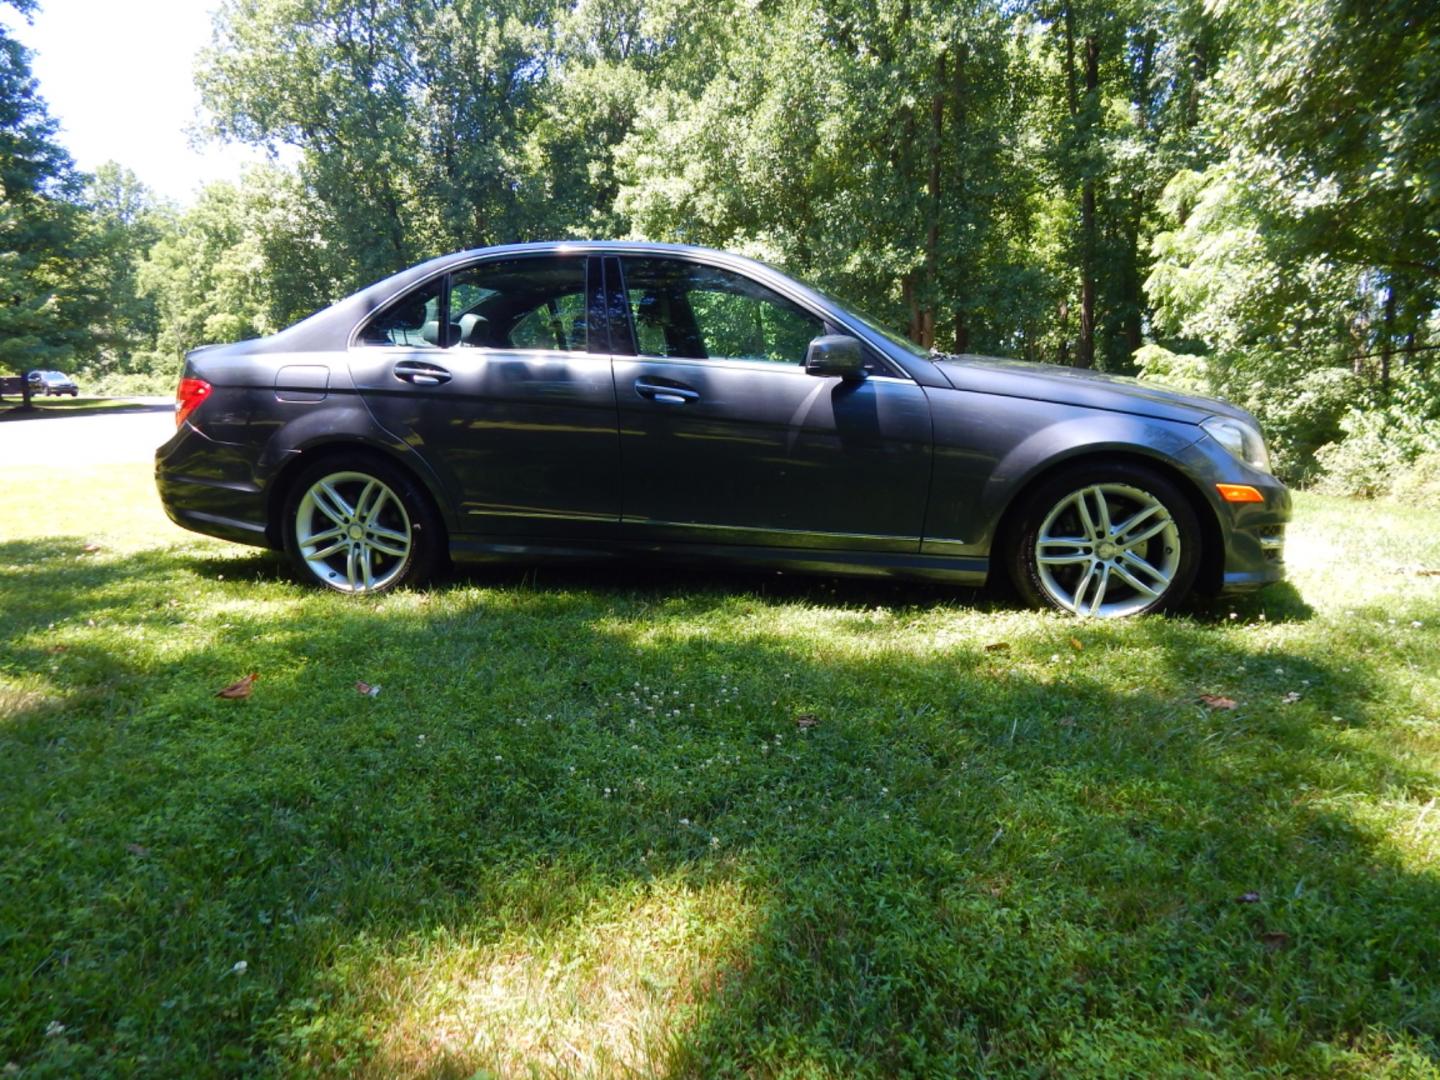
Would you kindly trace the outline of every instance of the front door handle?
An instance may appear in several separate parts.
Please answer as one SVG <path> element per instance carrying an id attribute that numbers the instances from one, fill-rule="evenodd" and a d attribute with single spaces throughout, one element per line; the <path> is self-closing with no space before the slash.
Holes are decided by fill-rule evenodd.
<path id="1" fill-rule="evenodd" d="M 640 396 L 661 403 L 671 405 L 682 405 L 699 399 L 700 395 L 697 391 L 683 387 L 652 383 L 640 378 L 633 386 Z"/>
<path id="2" fill-rule="evenodd" d="M 419 386 L 433 386 L 442 384 L 451 380 L 452 376 L 450 372 L 442 367 L 429 363 L 413 361 L 403 361 L 396 364 L 393 371 L 396 378 Z"/>

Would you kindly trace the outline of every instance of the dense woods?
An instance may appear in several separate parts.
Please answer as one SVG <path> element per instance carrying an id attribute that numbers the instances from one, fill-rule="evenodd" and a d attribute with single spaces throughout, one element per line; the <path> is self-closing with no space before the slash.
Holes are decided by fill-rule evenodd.
<path id="1" fill-rule="evenodd" d="M 1229 397 L 1261 415 L 1286 478 L 1350 491 L 1440 496 L 1440 9 L 1428 0 L 1165 0 L 968 0 L 226 0 L 195 70 L 212 136 L 273 149 L 295 165 L 255 168 L 239 184 L 214 183 L 185 208 L 160 203 L 120 163 L 80 176 L 58 144 L 20 46 L 0 36 L 0 366 L 18 369 L 67 363 L 111 384 L 173 381 L 180 354 L 197 344 L 270 332 L 384 274 L 448 250 L 533 238 L 634 236 L 723 246 L 770 260 L 875 314 L 919 343 L 946 351 L 997 353 L 1150 378 Z"/>

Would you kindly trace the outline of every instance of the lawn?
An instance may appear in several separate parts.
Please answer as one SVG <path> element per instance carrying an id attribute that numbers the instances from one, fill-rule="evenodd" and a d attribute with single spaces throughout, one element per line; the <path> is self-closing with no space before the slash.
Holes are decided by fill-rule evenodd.
<path id="1" fill-rule="evenodd" d="M 122 413 L 140 411 L 153 411 L 155 399 L 139 399 L 131 397 L 47 397 L 33 396 L 30 410 L 24 409 L 22 400 L 14 395 L 0 400 L 0 421 L 33 421 L 38 419 L 107 413 Z"/>
<path id="2" fill-rule="evenodd" d="M 785 577 L 543 569 L 460 574 L 427 590 L 356 602 L 294 585 L 274 557 L 183 533 L 164 520 L 144 466 L 30 471 L 5 491 L 0 560 L 0 1069 L 27 1075 L 714 1076 L 1437 1076 L 1440 1060 L 1440 513 L 1302 496 L 1289 550 L 1293 584 L 1171 617 L 1104 625 L 1021 611 L 985 594 Z M 258 672 L 248 700 L 218 699 L 215 690 Z"/>

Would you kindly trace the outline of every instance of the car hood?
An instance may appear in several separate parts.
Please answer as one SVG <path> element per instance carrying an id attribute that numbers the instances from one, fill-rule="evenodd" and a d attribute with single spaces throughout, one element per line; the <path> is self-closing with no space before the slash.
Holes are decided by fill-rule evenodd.
<path id="1" fill-rule="evenodd" d="M 1123 412 L 1194 424 L 1212 415 L 1228 416 L 1257 426 L 1254 417 L 1243 409 L 1219 400 L 1170 390 L 1133 378 L 1049 364 L 974 355 L 938 356 L 935 362 L 955 389 Z"/>

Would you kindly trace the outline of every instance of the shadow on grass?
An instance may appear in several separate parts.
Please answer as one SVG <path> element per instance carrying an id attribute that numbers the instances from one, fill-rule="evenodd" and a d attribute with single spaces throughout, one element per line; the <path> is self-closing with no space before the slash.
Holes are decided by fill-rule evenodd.
<path id="1" fill-rule="evenodd" d="M 1439 882 L 1412 870 L 1354 804 L 1376 795 L 1424 802 L 1436 783 L 1394 755 L 1342 739 L 1385 693 L 1371 658 L 1257 645 L 1243 628 L 1160 618 L 1118 627 L 1042 619 L 1000 652 L 982 615 L 934 596 L 897 615 L 894 587 L 783 579 L 739 592 L 688 572 L 482 571 L 462 588 L 357 603 L 273 581 L 274 559 L 196 561 L 159 551 L 86 562 L 61 539 L 0 545 L 0 564 L 29 567 L 0 581 L 0 672 L 34 688 L 0 723 L 6 804 L 0 884 L 0 1054 L 41 1076 L 134 1069 L 172 1074 L 262 1071 L 455 1075 L 525 1066 L 470 1036 L 504 1011 L 494 995 L 460 985 L 438 1017 L 403 1018 L 405 1004 L 452 942 L 552 941 L 613 900 L 672 885 L 742 889 L 755 909 L 720 968 L 693 986 L 653 990 L 665 1003 L 651 1071 L 675 1075 L 1144 1074 L 1284 1069 L 1311 1075 L 1381 1059 L 1436 1064 Z M 599 989 L 577 1057 L 575 1033 L 529 1045 L 527 1061 L 544 1073 L 640 1061 L 622 1035 L 632 1018 Z M 211 691 L 250 669 L 262 676 L 250 701 L 216 701 Z M 1228 691 L 1242 707 L 1213 713 L 1194 703 L 1198 690 Z M 375 699 L 355 694 L 355 679 L 384 684 Z M 1307 687 L 1302 704 L 1278 704 L 1289 686 Z"/>
<path id="2" fill-rule="evenodd" d="M 667 593 L 706 593 L 764 596 L 772 599 L 897 608 L 925 608 L 960 604 L 982 612 L 1025 611 L 1009 583 L 979 587 L 872 577 L 835 577 L 719 566 L 709 568 L 636 560 L 537 564 L 455 564 L 439 574 L 432 585 L 439 589 L 460 586 L 561 590 L 581 589 L 622 594 L 639 589 Z M 1315 612 L 1291 583 L 1281 582 L 1261 590 L 1230 596 L 1191 596 L 1177 614 L 1206 624 L 1242 619 L 1280 623 L 1309 621 Z M 255 550 L 243 557 L 186 557 L 185 566 L 204 576 L 226 575 L 258 582 L 285 583 L 298 582 L 283 556 L 275 552 Z"/>

